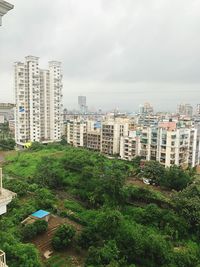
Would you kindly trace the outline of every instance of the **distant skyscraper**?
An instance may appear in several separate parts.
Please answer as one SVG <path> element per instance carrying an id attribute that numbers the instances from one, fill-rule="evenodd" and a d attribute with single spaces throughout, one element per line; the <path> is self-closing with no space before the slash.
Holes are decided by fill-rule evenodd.
<path id="1" fill-rule="evenodd" d="M 81 112 L 82 113 L 86 113 L 87 112 L 86 97 L 87 96 L 78 96 L 78 101 L 79 109 Z"/>
<path id="2" fill-rule="evenodd" d="M 197 104 L 196 109 L 196 115 L 198 115 L 199 117 L 200 113 L 200 104 Z"/>
<path id="3" fill-rule="evenodd" d="M 177 113 L 181 115 L 192 116 L 193 112 L 193 107 L 189 104 L 180 104 L 179 106 L 178 104 Z"/>
<path id="4" fill-rule="evenodd" d="M 16 136 L 15 134 L 16 143 L 21 144 L 31 141 L 57 141 L 61 140 L 62 122 L 62 82 L 61 63 L 56 61 L 49 61 L 49 70 L 43 70 L 39 68 L 38 63 L 39 57 L 27 56 L 25 62 L 26 63 L 16 62 L 15 65 L 15 99 L 16 105 L 15 114 Z"/>
<path id="5" fill-rule="evenodd" d="M 139 112 L 141 115 L 146 114 L 153 114 L 154 112 L 153 107 L 149 104 L 151 103 L 146 102 L 146 103 L 143 104 L 145 105 L 140 105 L 139 110 Z"/>

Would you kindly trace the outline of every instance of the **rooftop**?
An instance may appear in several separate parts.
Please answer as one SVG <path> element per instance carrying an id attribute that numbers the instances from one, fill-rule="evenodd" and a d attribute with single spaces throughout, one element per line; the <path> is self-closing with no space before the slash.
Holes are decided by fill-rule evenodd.
<path id="1" fill-rule="evenodd" d="M 2 188 L 0 194 L 0 204 L 3 202 L 8 200 L 11 199 L 16 196 L 16 193 L 13 192 L 6 189 Z"/>
<path id="2" fill-rule="evenodd" d="M 46 216 L 50 214 L 49 212 L 43 210 L 39 210 L 35 212 L 30 216 L 36 217 L 40 219 L 45 217 Z"/>

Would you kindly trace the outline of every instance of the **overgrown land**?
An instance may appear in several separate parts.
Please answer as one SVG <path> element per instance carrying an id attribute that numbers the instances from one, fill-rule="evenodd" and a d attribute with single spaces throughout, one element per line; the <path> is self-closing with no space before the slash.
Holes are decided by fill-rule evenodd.
<path id="1" fill-rule="evenodd" d="M 109 159 L 99 153 L 77 148 L 73 148 L 63 144 L 52 144 L 44 147 L 35 143 L 30 149 L 22 152 L 15 152 L 7 157 L 4 167 L 4 187 L 17 193 L 17 197 L 9 205 L 7 214 L 0 217 L 0 248 L 6 252 L 9 267 L 35 267 L 46 266 L 57 267 L 76 266 L 99 267 L 107 266 L 112 267 L 200 267 L 200 184 L 194 169 L 183 170 L 177 167 L 165 169 L 157 162 L 149 162 L 141 168 L 139 157 L 130 162 L 114 159 Z M 57 223 L 52 228 L 43 221 L 24 226 L 20 223 L 31 214 L 40 209 L 47 210 L 52 214 Z M 52 255 L 48 260 L 43 257 L 44 247 L 53 251 Z M 153 185 L 145 185 L 135 180 L 143 177 L 148 178 Z"/>

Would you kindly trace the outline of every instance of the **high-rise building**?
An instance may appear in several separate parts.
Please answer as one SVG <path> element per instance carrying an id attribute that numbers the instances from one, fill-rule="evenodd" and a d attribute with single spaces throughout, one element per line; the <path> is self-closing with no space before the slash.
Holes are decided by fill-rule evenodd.
<path id="1" fill-rule="evenodd" d="M 199 116 L 200 116 L 200 104 L 197 104 L 196 109 L 196 115 Z"/>
<path id="2" fill-rule="evenodd" d="M 179 115 L 183 115 L 191 117 L 193 114 L 193 107 L 189 104 L 180 104 L 179 106 L 178 104 L 177 112 Z"/>
<path id="3" fill-rule="evenodd" d="M 81 113 L 86 113 L 87 111 L 86 96 L 78 96 L 78 101 L 79 109 Z"/>
<path id="4" fill-rule="evenodd" d="M 140 105 L 139 110 L 139 114 L 143 115 L 152 114 L 154 113 L 154 110 L 150 103 L 146 102 L 146 103 L 143 104 L 145 105 Z"/>
<path id="5" fill-rule="evenodd" d="M 27 56 L 24 62 L 15 62 L 15 101 L 16 105 L 15 112 L 15 135 L 16 143 L 22 145 L 27 142 L 32 142 L 36 141 L 40 142 L 57 141 L 61 140 L 62 130 L 62 76 L 61 63 L 56 61 L 50 61 L 48 70 L 39 69 L 39 57 Z"/>
<path id="6" fill-rule="evenodd" d="M 5 213 L 7 210 L 7 206 L 11 201 L 13 197 L 15 194 L 10 191 L 3 188 L 2 185 L 2 169 L 0 169 L 0 215 Z M 2 24 L 2 18 L 9 10 L 13 9 L 14 6 L 5 1 L 1 0 L 0 1 L 0 27 Z M 3 267 L 8 267 L 6 263 L 6 257 L 5 253 L 1 250 L 0 251 L 0 266 Z M 4 121 L 4 117 L 3 115 L 3 119 Z"/>

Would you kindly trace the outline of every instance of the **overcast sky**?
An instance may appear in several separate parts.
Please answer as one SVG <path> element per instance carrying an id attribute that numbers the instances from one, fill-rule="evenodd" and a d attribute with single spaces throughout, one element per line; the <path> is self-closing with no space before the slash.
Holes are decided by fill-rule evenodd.
<path id="1" fill-rule="evenodd" d="M 40 68 L 46 68 L 48 60 L 60 60 L 63 65 L 63 86 L 64 106 L 68 108 L 77 108 L 77 95 L 87 95 L 87 105 L 94 110 L 100 108 L 108 110 L 115 108 L 130 111 L 135 111 L 141 103 L 148 101 L 153 104 L 156 110 L 175 110 L 178 102 L 187 102 L 195 105 L 200 102 L 200 0 L 55 0 L 6 0 L 15 5 L 13 10 L 3 17 L 3 25 L 0 29 L 0 90 L 1 94 L 0 101 L 13 101 L 14 86 L 13 61 L 23 61 L 26 55 L 40 56 Z"/>

